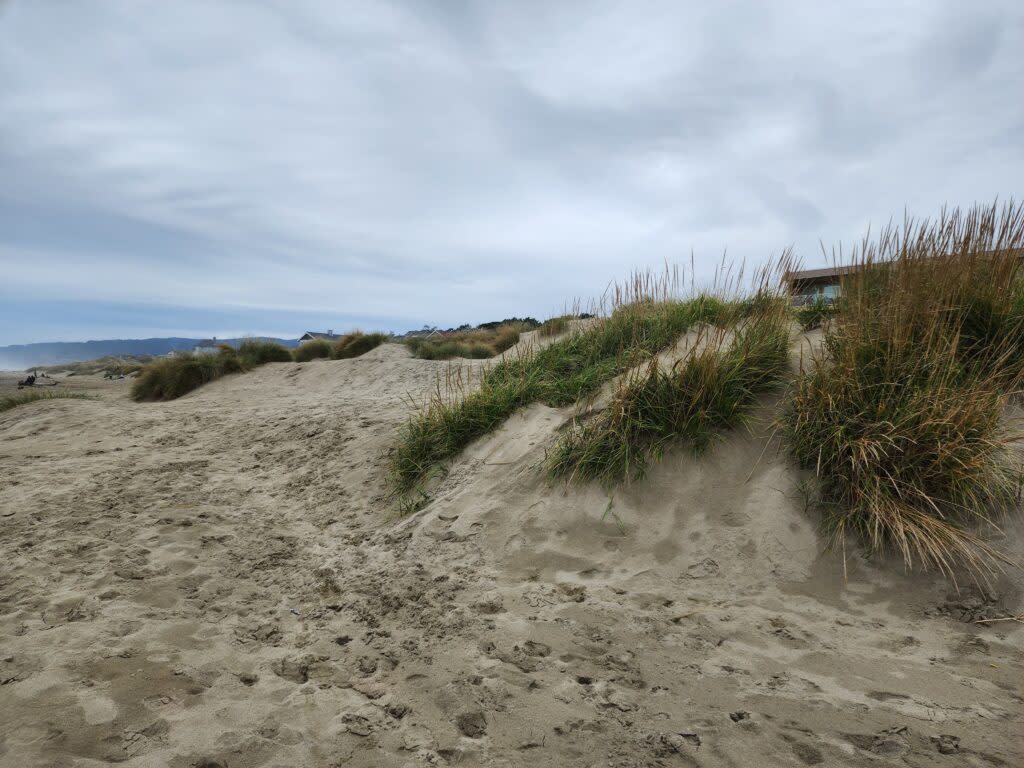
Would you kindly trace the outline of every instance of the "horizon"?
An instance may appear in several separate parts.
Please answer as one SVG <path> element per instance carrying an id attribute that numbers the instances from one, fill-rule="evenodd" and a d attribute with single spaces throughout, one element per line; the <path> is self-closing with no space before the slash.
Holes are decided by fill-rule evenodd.
<path id="1" fill-rule="evenodd" d="M 1003 0 L 966 12 L 954 1 L 785 9 L 654 2 L 644 8 L 597 2 L 585 12 L 546 4 L 426 6 L 412 2 L 358 3 L 341 12 L 325 0 L 232 7 L 189 0 L 176 2 L 46 4 L 0 0 L 0 173 L 11 182 L 0 193 L 0 346 L 63 340 L 281 334 L 284 328 L 400 331 L 521 315 L 547 318 L 638 269 L 692 261 L 695 281 L 709 281 L 724 254 L 753 268 L 790 247 L 807 268 L 825 264 L 825 252 L 905 213 L 933 218 L 945 204 L 967 206 L 1013 195 L 1024 163 L 1024 104 L 1012 96 L 1024 80 L 1024 61 L 1013 44 L 1024 35 L 1024 7 Z"/>
<path id="2" fill-rule="evenodd" d="M 170 331 L 165 334 L 155 336 L 127 337 L 99 337 L 60 339 L 48 339 L 41 341 L 0 345 L 1 348 L 54 344 L 81 344 L 114 341 L 145 341 L 177 338 L 192 340 L 214 340 L 231 341 L 249 338 L 262 339 L 274 339 L 286 341 L 296 341 L 307 332 L 340 334 L 359 329 L 316 327 L 308 327 L 299 332 L 271 332 L 261 333 L 230 331 L 214 333 L 200 334 Z M 464 324 L 475 328 L 492 320 L 483 320 L 478 323 L 463 323 L 446 327 L 433 324 L 422 325 L 415 328 L 405 328 L 401 330 L 384 331 L 392 335 L 399 336 L 427 328 L 443 330 L 454 330 Z"/>

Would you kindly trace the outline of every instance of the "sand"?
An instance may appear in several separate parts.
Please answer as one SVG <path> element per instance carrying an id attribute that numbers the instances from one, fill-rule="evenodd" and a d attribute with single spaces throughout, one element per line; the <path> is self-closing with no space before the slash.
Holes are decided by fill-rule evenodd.
<path id="1" fill-rule="evenodd" d="M 617 493 L 547 484 L 537 465 L 573 411 L 531 406 L 460 456 L 423 511 L 400 519 L 383 496 L 384 455 L 409 412 L 409 399 L 426 393 L 445 364 L 411 359 L 403 348 L 389 343 L 356 360 L 271 365 L 221 380 L 172 403 L 131 403 L 126 382 L 74 376 L 64 385 L 91 390 L 97 399 L 43 401 L 0 414 L 0 760 L 3 766 L 338 766 L 1024 766 L 1024 627 L 1012 622 L 974 623 L 1022 611 L 1020 574 L 1006 575 L 985 590 L 932 575 L 906 575 L 898 562 L 847 555 L 826 551 L 793 469 L 769 434 L 770 406 L 750 434 L 729 435 L 704 458 L 672 453 L 643 481 Z M 1001 545 L 1022 554 L 1020 528 L 1010 526 Z"/>

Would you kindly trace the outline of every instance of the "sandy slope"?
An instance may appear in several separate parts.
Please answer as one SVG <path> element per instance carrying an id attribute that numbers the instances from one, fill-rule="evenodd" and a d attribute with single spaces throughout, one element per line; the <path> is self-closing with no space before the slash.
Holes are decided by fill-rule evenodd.
<path id="1" fill-rule="evenodd" d="M 1020 584 L 1004 578 L 993 601 L 953 589 L 937 577 L 907 577 L 897 565 L 850 558 L 847 583 L 838 557 L 824 553 L 797 489 L 798 479 L 767 438 L 732 435 L 703 460 L 671 455 L 643 482 L 609 500 L 601 491 L 547 486 L 535 466 L 570 412 L 533 406 L 465 453 L 426 510 L 402 521 L 391 517 L 382 496 L 382 454 L 408 412 L 406 396 L 427 390 L 444 364 L 411 360 L 400 346 L 386 345 L 357 360 L 274 365 L 217 382 L 174 403 L 136 405 L 126 399 L 127 383 L 82 379 L 101 399 L 37 403 L 0 415 L 0 766 L 90 766 L 118 760 L 139 766 L 719 766 L 805 765 L 1024 766 L 1023 628 L 1011 622 L 977 626 L 972 619 L 1022 610 Z M 1016 529 L 1007 544 L 1020 550 Z"/>

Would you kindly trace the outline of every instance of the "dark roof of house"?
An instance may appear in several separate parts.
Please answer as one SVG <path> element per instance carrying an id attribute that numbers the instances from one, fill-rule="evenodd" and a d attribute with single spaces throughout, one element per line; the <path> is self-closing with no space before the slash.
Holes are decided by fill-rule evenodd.
<path id="1" fill-rule="evenodd" d="M 842 276 L 853 273 L 864 265 L 845 265 L 806 270 L 786 272 L 783 279 L 786 283 L 813 282 L 824 282 L 830 279 L 836 279 Z M 1024 259 L 1024 249 L 1018 248 L 1005 249 L 1009 253 Z M 994 251 L 977 251 L 981 254 L 994 253 Z"/>
<path id="2" fill-rule="evenodd" d="M 323 332 L 316 332 L 308 331 L 300 337 L 300 341 L 303 340 L 318 339 L 333 340 L 339 338 L 341 334 L 335 334 Z"/>
<path id="3" fill-rule="evenodd" d="M 784 280 L 789 283 L 805 281 L 817 281 L 829 278 L 838 278 L 841 276 L 852 273 L 858 269 L 857 266 L 846 266 L 830 267 L 806 270 L 786 272 L 784 276 Z"/>
<path id="4" fill-rule="evenodd" d="M 214 339 L 205 339 L 198 342 L 197 341 L 196 348 L 216 347 L 221 343 Z"/>

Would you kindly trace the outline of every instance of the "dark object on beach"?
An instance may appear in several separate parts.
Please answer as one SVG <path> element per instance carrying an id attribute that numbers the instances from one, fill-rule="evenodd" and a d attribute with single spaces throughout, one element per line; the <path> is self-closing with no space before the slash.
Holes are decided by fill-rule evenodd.
<path id="1" fill-rule="evenodd" d="M 25 387 L 29 387 L 34 386 L 37 377 L 33 374 L 27 377 L 23 380 L 18 382 L 17 386 L 20 388 Z"/>

